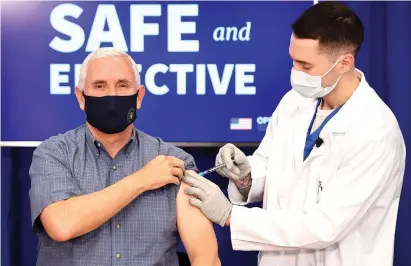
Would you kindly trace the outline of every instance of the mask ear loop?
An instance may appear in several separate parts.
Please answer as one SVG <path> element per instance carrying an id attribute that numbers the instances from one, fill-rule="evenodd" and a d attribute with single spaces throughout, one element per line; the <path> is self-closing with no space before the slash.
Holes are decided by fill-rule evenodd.
<path id="1" fill-rule="evenodd" d="M 328 71 L 323 75 L 320 77 L 322 78 L 330 72 L 340 61 L 343 57 L 344 56 L 341 56 Z M 338 78 L 334 84 L 328 87 L 324 88 L 322 86 L 322 89 L 325 89 L 329 88 L 334 87 L 337 85 L 343 74 L 344 73 L 340 74 Z"/>
<path id="2" fill-rule="evenodd" d="M 326 73 L 321 76 L 322 78 L 328 74 L 340 61 L 343 57 L 342 55 L 334 64 Z M 342 73 L 340 76 L 341 78 Z M 338 83 L 339 78 L 337 81 Z"/>

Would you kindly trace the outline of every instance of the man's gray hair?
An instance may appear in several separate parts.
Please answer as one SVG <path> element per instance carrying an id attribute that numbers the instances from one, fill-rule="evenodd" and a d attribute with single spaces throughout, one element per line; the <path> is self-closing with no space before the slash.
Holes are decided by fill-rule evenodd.
<path id="1" fill-rule="evenodd" d="M 140 84 L 140 75 L 135 62 L 126 52 L 120 50 L 113 47 L 102 47 L 90 53 L 85 59 L 82 64 L 80 71 L 79 83 L 78 85 L 81 91 L 84 91 L 85 81 L 87 73 L 88 65 L 88 64 L 92 59 L 105 58 L 103 57 L 114 56 L 124 56 L 127 58 L 131 65 L 134 74 L 136 79 L 136 83 L 138 87 Z"/>

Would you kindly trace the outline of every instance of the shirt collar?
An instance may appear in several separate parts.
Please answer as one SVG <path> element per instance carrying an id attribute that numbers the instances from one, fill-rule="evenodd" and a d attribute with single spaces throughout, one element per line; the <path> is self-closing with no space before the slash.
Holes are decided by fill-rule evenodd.
<path id="1" fill-rule="evenodd" d="M 86 141 L 93 153 L 97 158 L 99 158 L 101 154 L 101 150 L 105 150 L 103 146 L 99 141 L 95 139 L 86 123 L 85 126 Z M 124 152 L 127 157 L 134 149 L 137 145 L 138 139 L 136 136 L 137 135 L 137 131 L 133 125 L 132 134 L 132 135 L 128 143 L 122 148 L 120 152 Z"/>

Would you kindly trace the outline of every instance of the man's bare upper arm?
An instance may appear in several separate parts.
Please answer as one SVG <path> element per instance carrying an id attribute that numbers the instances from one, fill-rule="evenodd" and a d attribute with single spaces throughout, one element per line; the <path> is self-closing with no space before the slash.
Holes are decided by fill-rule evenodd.
<path id="1" fill-rule="evenodd" d="M 195 257 L 218 258 L 218 249 L 216 237 L 212 223 L 202 214 L 200 210 L 190 205 L 189 200 L 190 196 L 186 195 L 183 191 L 189 186 L 182 182 L 177 197 L 177 224 L 180 236 L 189 256 L 191 262 Z"/>

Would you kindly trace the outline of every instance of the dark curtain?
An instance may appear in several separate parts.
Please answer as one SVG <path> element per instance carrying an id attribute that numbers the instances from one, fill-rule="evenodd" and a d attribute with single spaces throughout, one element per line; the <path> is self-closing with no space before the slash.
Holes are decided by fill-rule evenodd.
<path id="1" fill-rule="evenodd" d="M 346 4 L 354 9 L 363 21 L 366 31 L 366 39 L 358 57 L 357 66 L 365 72 L 368 81 L 396 115 L 407 144 L 411 143 L 411 2 L 347 2 Z M 3 148 L 1 152 L 2 167 L 1 176 L 1 225 L 2 255 L 1 266 L 35 266 L 37 238 L 31 231 L 28 193 L 29 185 L 28 169 L 30 165 L 33 148 Z M 410 159 L 408 159 L 400 205 L 397 225 L 395 245 L 395 266 L 411 266 L 411 254 L 408 242 L 411 237 L 411 180 Z M 228 229 L 215 226 L 216 232 L 218 237 L 220 257 L 224 265 L 248 266 L 257 265 L 256 252 L 236 252 L 232 251 Z M 201 170 L 207 168 L 214 164 L 214 157 L 218 150 L 214 148 L 192 148 L 187 149 L 196 159 Z M 214 175 L 210 177 L 224 188 L 228 187 L 226 181 Z M 246 149 L 247 154 L 251 153 L 254 149 Z"/>

